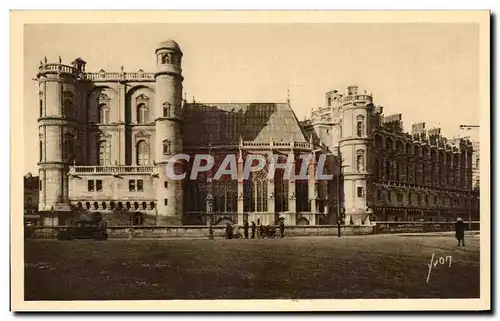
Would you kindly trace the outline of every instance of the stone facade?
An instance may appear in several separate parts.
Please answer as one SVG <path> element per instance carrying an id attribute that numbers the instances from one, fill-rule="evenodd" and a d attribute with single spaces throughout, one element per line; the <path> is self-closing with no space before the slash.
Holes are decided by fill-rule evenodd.
<path id="1" fill-rule="evenodd" d="M 372 95 L 358 92 L 357 86 L 350 86 L 345 94 L 335 90 L 326 94 L 325 106 L 314 111 L 310 120 L 299 122 L 289 102 L 261 103 L 215 104 L 204 102 L 188 102 L 183 98 L 182 51 L 175 41 L 167 40 L 155 49 L 156 71 L 118 72 L 86 72 L 86 62 L 79 57 L 69 65 L 41 61 L 38 71 L 40 114 L 39 121 L 40 155 L 39 166 L 40 188 L 39 210 L 43 213 L 57 213 L 50 224 L 61 225 L 75 219 L 103 217 L 112 225 L 196 225 L 252 222 L 272 225 L 281 217 L 287 225 L 336 224 L 338 215 L 343 215 L 346 224 L 364 224 L 372 220 L 411 220 L 450 217 L 464 210 L 463 197 L 471 187 L 471 144 L 464 140 L 452 145 L 435 130 L 426 131 L 422 124 L 411 134 L 401 132 L 400 117 L 383 117 L 382 108 L 374 105 Z M 165 174 L 168 159 L 179 153 L 212 155 L 217 163 L 213 170 L 198 175 L 196 180 L 172 180 Z M 285 179 L 279 169 L 271 180 L 266 177 L 270 163 L 260 172 L 253 173 L 249 180 L 243 179 L 243 160 L 254 154 L 266 155 L 268 160 L 277 155 L 289 156 L 295 160 L 292 177 Z M 236 155 L 238 168 L 237 179 L 212 179 L 221 161 L 227 154 Z M 303 163 L 307 161 L 307 172 L 313 174 L 317 169 L 320 155 L 327 155 L 323 174 L 336 174 L 332 180 L 318 181 L 314 174 L 305 179 L 295 178 Z M 179 163 L 176 169 L 190 176 L 192 162 Z"/>
<path id="2" fill-rule="evenodd" d="M 326 149 L 334 153 L 338 159 L 336 163 L 342 165 L 341 206 L 344 210 L 346 223 L 362 223 L 368 221 L 412 221 L 425 220 L 446 221 L 453 220 L 458 216 L 468 219 L 470 214 L 472 220 L 479 220 L 478 194 L 471 193 L 473 179 L 472 174 L 475 163 L 473 143 L 466 139 L 447 139 L 441 135 L 439 128 L 425 129 L 425 123 L 414 124 L 410 133 L 404 133 L 401 114 L 384 116 L 383 107 L 374 105 L 372 95 L 358 92 L 357 86 L 350 86 L 345 94 L 335 90 L 327 93 L 325 106 L 312 111 L 311 120 L 304 121 L 302 126 L 314 136 L 316 144 L 324 144 Z"/>

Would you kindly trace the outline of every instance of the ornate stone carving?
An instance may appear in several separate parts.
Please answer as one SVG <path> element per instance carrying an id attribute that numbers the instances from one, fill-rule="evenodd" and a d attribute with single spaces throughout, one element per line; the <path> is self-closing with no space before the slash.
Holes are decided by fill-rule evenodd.
<path id="1" fill-rule="evenodd" d="M 138 101 L 148 101 L 150 98 L 143 94 L 139 95 L 136 99 Z"/>
<path id="2" fill-rule="evenodd" d="M 98 97 L 99 102 L 109 101 L 110 99 L 111 98 L 104 93 L 100 93 Z"/>

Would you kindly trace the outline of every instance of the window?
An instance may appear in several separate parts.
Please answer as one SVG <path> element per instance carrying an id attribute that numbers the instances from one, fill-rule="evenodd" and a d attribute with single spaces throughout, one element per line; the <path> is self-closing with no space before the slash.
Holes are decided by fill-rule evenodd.
<path id="1" fill-rule="evenodd" d="M 99 150 L 99 165 L 103 166 L 105 165 L 109 165 L 111 164 L 110 155 L 110 144 L 106 141 L 100 141 L 99 144 L 98 148 Z"/>
<path id="2" fill-rule="evenodd" d="M 101 205 L 101 206 L 105 211 L 107 207 L 106 202 L 102 202 Z"/>
<path id="3" fill-rule="evenodd" d="M 168 204 L 168 199 L 164 199 L 164 206 L 167 206 Z"/>
<path id="4" fill-rule="evenodd" d="M 142 103 L 137 106 L 137 122 L 142 124 L 143 123 L 148 123 L 149 121 L 149 108 L 143 103 Z"/>
<path id="5" fill-rule="evenodd" d="M 41 140 L 39 143 L 39 158 L 40 162 L 42 161 L 43 157 L 43 143 Z"/>
<path id="6" fill-rule="evenodd" d="M 143 225 L 144 221 L 144 218 L 142 213 L 135 213 L 134 216 L 133 225 Z"/>
<path id="7" fill-rule="evenodd" d="M 135 191 L 135 180 L 129 180 L 129 191 Z"/>
<path id="8" fill-rule="evenodd" d="M 154 202 L 150 202 L 150 206 L 152 210 L 153 209 L 155 208 L 155 203 Z"/>
<path id="9" fill-rule="evenodd" d="M 391 191 L 388 191 L 388 202 L 391 203 Z"/>
<path id="10" fill-rule="evenodd" d="M 381 191 L 379 190 L 377 190 L 377 200 L 380 200 L 381 198 Z"/>
<path id="11" fill-rule="evenodd" d="M 364 170 L 364 150 L 359 150 L 357 151 L 356 166 L 357 172 L 363 172 Z"/>
<path id="12" fill-rule="evenodd" d="M 89 180 L 88 183 L 88 191 L 94 191 L 94 180 Z"/>
<path id="13" fill-rule="evenodd" d="M 109 123 L 109 107 L 105 104 L 100 104 L 98 110 L 99 108 L 99 115 L 98 122 L 102 124 L 106 124 Z"/>
<path id="14" fill-rule="evenodd" d="M 480 159 L 478 156 L 476 159 L 476 169 L 479 169 L 480 165 Z"/>
<path id="15" fill-rule="evenodd" d="M 328 97 L 327 102 L 328 102 L 328 106 L 331 106 L 331 97 Z"/>
<path id="16" fill-rule="evenodd" d="M 164 103 L 163 106 L 163 117 L 170 117 L 171 106 L 172 105 L 168 103 Z"/>
<path id="17" fill-rule="evenodd" d="M 110 202 L 110 208 L 112 211 L 115 207 L 115 203 L 114 202 Z"/>
<path id="18" fill-rule="evenodd" d="M 412 203 L 412 194 L 413 193 L 409 192 L 408 197 L 408 204 L 411 205 Z"/>
<path id="19" fill-rule="evenodd" d="M 143 191 L 143 180 L 137 180 L 137 190 L 139 191 Z"/>
<path id="20" fill-rule="evenodd" d="M 43 115 L 43 101 L 41 98 L 39 101 L 40 115 L 41 118 Z"/>
<path id="21" fill-rule="evenodd" d="M 42 184 L 43 186 L 42 181 L 43 180 L 39 180 L 39 189 L 41 192 L 42 189 Z"/>
<path id="22" fill-rule="evenodd" d="M 149 153 L 150 155 L 149 145 L 143 140 L 142 140 L 137 143 L 136 150 L 137 160 L 136 158 L 137 164 L 138 165 L 149 165 Z"/>
<path id="23" fill-rule="evenodd" d="M 96 190 L 98 191 L 102 191 L 102 180 L 96 180 Z"/>
<path id="24" fill-rule="evenodd" d="M 164 155 L 172 153 L 171 152 L 171 144 L 169 140 L 164 140 L 163 143 L 163 153 Z"/>
<path id="25" fill-rule="evenodd" d="M 164 181 L 164 188 L 168 188 L 168 181 Z"/>
<path id="26" fill-rule="evenodd" d="M 95 210 L 96 210 L 100 207 L 99 206 L 98 202 L 94 202 L 93 205 Z"/>
<path id="27" fill-rule="evenodd" d="M 402 202 L 403 200 L 403 195 L 398 193 L 397 196 L 397 200 L 398 202 Z"/>
<path id="28" fill-rule="evenodd" d="M 419 193 L 417 196 L 417 203 L 420 204 L 421 202 L 421 196 Z"/>
<path id="29" fill-rule="evenodd" d="M 91 208 L 91 206 L 90 202 L 86 202 L 86 208 L 89 209 Z"/>
<path id="30" fill-rule="evenodd" d="M 62 108 L 61 115 L 64 117 L 69 117 L 73 116 L 73 104 L 71 100 L 69 99 L 65 99 Z"/>
<path id="31" fill-rule="evenodd" d="M 142 209 L 145 210 L 147 209 L 147 203 L 146 202 L 142 202 Z"/>
<path id="32" fill-rule="evenodd" d="M 425 195 L 425 203 L 427 206 L 428 202 L 428 195 Z"/>
<path id="33" fill-rule="evenodd" d="M 356 119 L 357 121 L 356 129 L 357 131 L 357 137 L 360 137 L 364 135 L 364 116 L 360 115 L 358 115 Z"/>
<path id="34" fill-rule="evenodd" d="M 434 195 L 433 200 L 434 204 L 437 204 L 437 197 L 435 196 Z"/>
<path id="35" fill-rule="evenodd" d="M 359 197 L 363 197 L 363 187 L 357 187 L 357 196 Z"/>
<path id="36" fill-rule="evenodd" d="M 68 133 L 69 134 L 65 134 L 64 146 L 63 150 L 64 154 L 63 155 L 63 159 L 68 162 L 70 162 L 74 160 L 74 145 L 73 143 L 74 139 L 73 135 Z"/>

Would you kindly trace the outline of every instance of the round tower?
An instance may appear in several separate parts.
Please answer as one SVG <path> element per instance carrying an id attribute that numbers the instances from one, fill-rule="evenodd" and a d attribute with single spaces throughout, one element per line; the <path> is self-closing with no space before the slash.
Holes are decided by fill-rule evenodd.
<path id="1" fill-rule="evenodd" d="M 58 63 L 47 63 L 46 59 L 40 63 L 37 79 L 39 87 L 39 116 L 38 120 L 39 132 L 39 166 L 40 188 L 39 211 L 54 211 L 58 212 L 70 210 L 68 199 L 68 165 L 74 161 L 75 125 L 74 121 L 77 114 L 75 108 L 75 83 L 78 77 L 78 70 L 73 66 L 63 65 L 60 58 Z"/>
<path id="2" fill-rule="evenodd" d="M 168 40 L 160 43 L 155 52 L 156 56 L 155 89 L 155 156 L 156 167 L 155 170 L 158 175 L 158 182 L 156 190 L 158 218 L 159 224 L 181 224 L 183 209 L 183 185 L 181 180 L 173 180 L 167 176 L 167 162 L 173 156 L 182 152 L 182 136 L 181 132 L 182 122 L 182 83 L 183 79 L 182 75 L 181 62 L 183 54 L 178 44 L 172 40 Z"/>
<path id="3" fill-rule="evenodd" d="M 373 156 L 372 137 L 373 126 L 372 117 L 373 106 L 371 95 L 359 94 L 357 86 L 349 86 L 347 95 L 341 98 L 340 104 L 341 122 L 341 132 L 339 144 L 343 167 L 344 188 L 344 206 L 346 219 L 346 223 L 363 224 L 369 214 L 369 207 L 371 194 L 371 180 Z"/>

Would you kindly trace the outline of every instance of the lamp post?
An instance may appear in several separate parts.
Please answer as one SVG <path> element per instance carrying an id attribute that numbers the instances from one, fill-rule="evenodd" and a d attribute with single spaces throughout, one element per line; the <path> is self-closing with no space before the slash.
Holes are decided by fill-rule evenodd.
<path id="1" fill-rule="evenodd" d="M 341 197 L 340 189 L 342 170 L 344 168 L 349 166 L 347 165 L 342 165 L 343 161 L 344 161 L 341 156 L 340 146 L 337 146 L 339 165 L 339 170 L 337 174 L 337 221 L 338 237 L 341 237 L 341 223 L 340 225 L 341 217 L 341 213 L 340 209 Z"/>
<path id="2" fill-rule="evenodd" d="M 52 230 L 51 228 L 52 232 L 52 240 L 54 237 L 54 206 L 52 206 L 51 209 L 51 222 Z"/>

